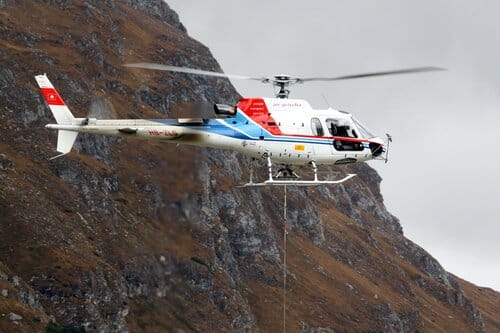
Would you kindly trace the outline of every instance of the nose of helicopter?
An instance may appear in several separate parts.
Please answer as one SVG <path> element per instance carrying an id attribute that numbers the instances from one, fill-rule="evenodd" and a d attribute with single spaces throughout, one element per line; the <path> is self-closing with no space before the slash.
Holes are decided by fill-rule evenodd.
<path id="1" fill-rule="evenodd" d="M 369 147 L 371 151 L 373 157 L 377 157 L 381 155 L 386 150 L 384 141 L 380 138 L 377 137 L 369 140 Z"/>

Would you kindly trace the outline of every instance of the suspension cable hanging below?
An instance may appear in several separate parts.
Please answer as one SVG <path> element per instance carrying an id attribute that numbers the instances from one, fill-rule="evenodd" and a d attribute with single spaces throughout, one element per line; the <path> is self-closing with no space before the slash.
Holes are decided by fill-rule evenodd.
<path id="1" fill-rule="evenodd" d="M 283 333 L 287 332 L 286 331 L 286 285 L 287 271 L 286 273 L 287 265 L 287 260 L 286 262 L 287 256 L 287 215 L 287 187 L 285 184 L 284 189 L 284 201 L 283 210 L 284 208 L 283 214 L 284 218 L 283 223 L 283 250 L 284 248 L 283 261 Z"/>

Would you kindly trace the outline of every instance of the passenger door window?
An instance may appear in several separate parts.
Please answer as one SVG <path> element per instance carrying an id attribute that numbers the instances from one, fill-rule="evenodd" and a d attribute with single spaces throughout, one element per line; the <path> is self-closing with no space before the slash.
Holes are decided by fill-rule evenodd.
<path id="1" fill-rule="evenodd" d="M 317 118 L 312 118 L 311 121 L 312 134 L 315 136 L 324 136 L 324 132 L 323 127 L 320 120 Z"/>

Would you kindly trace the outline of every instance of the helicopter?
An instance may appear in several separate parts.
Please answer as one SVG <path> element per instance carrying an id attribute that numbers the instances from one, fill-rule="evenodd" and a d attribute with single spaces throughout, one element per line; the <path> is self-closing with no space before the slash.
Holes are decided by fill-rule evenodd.
<path id="1" fill-rule="evenodd" d="M 389 145 L 393 138 L 388 134 L 383 138 L 375 135 L 350 113 L 330 108 L 322 110 L 313 109 L 305 99 L 289 99 L 290 86 L 313 81 L 332 81 L 443 70 L 437 67 L 421 67 L 333 77 L 307 77 L 303 78 L 282 74 L 269 77 L 255 77 L 235 75 L 192 68 L 149 63 L 130 63 L 124 67 L 166 71 L 225 78 L 251 80 L 272 85 L 275 89 L 275 97 L 245 97 L 240 99 L 236 105 L 214 104 L 208 112 L 206 108 L 193 117 L 172 119 L 117 119 L 75 118 L 59 94 L 45 74 L 34 76 L 57 124 L 47 124 L 46 128 L 58 130 L 57 150 L 60 154 L 50 159 L 58 158 L 69 153 L 79 133 L 86 133 L 156 140 L 173 143 L 233 150 L 244 154 L 256 161 L 265 161 L 267 166 L 267 180 L 254 182 L 252 163 L 249 181 L 242 186 L 313 186 L 342 183 L 356 175 L 351 173 L 338 180 L 319 180 L 318 175 L 318 165 L 339 165 L 374 160 L 388 160 Z M 291 167 L 309 165 L 313 173 L 313 179 L 302 179 Z M 275 164 L 281 165 L 277 172 L 272 172 Z"/>

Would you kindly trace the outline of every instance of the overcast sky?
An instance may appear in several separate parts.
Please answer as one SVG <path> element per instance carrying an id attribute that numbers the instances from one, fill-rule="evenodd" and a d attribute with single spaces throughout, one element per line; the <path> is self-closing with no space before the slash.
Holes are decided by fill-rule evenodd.
<path id="1" fill-rule="evenodd" d="M 477 284 L 500 290 L 500 180 L 499 169 L 500 151 L 496 144 L 499 138 L 500 106 L 500 1 L 431 0 L 409 1 L 398 0 L 356 1 L 343 0 L 331 1 L 260 0 L 246 1 L 224 0 L 166 0 L 177 11 L 189 34 L 209 47 L 225 72 L 257 76 L 285 73 L 298 76 L 339 75 L 428 65 L 444 67 L 449 71 L 295 86 L 290 97 L 307 99 L 314 108 L 326 108 L 322 93 L 333 107 L 349 111 L 380 136 L 390 132 L 394 137 L 389 165 L 374 161 L 369 163 L 383 176 L 382 191 L 389 210 L 400 218 L 406 236 L 425 248 L 449 271 Z M 272 96 L 272 88 L 253 82 L 232 82 L 243 96 Z"/>

